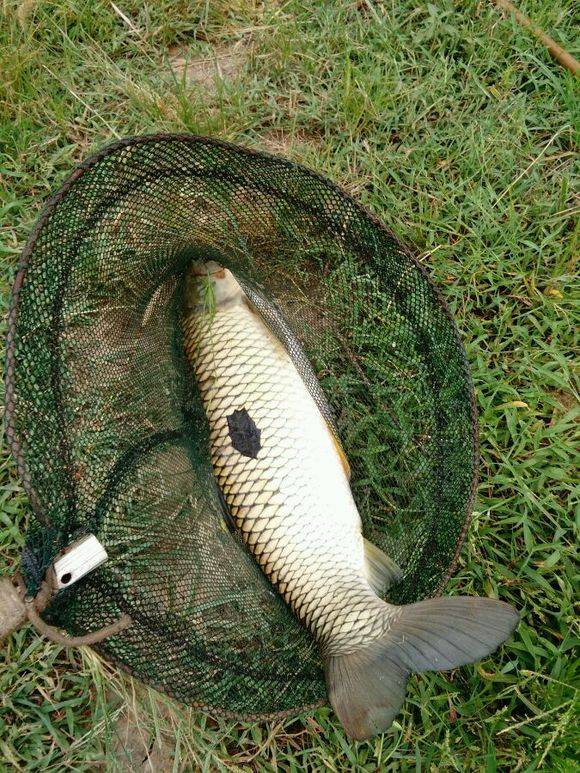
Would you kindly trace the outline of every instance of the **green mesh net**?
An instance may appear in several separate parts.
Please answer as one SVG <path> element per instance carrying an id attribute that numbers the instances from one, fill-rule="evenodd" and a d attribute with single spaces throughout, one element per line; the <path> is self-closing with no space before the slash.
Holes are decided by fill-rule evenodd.
<path id="1" fill-rule="evenodd" d="M 390 601 L 411 602 L 439 592 L 452 570 L 471 508 L 476 460 L 475 416 L 471 383 L 457 331 L 442 298 L 414 257 L 382 224 L 331 182 L 286 160 L 195 136 L 155 136 L 124 139 L 85 161 L 48 202 L 25 249 L 13 293 L 7 357 L 7 434 L 36 517 L 30 525 L 22 567 L 29 590 L 34 593 L 55 556 L 81 534 L 93 532 L 108 551 L 108 562 L 56 596 L 43 618 L 76 634 L 93 632 L 128 612 L 134 625 L 95 647 L 104 657 L 185 703 L 243 717 L 283 714 L 325 701 L 323 670 L 315 643 L 263 575 L 227 520 L 209 458 L 207 421 L 182 342 L 184 273 L 192 260 L 213 259 L 230 268 L 253 296 L 261 314 L 285 345 L 342 442 L 352 468 L 352 488 L 368 538 L 396 559 L 405 574 L 389 592 Z"/>

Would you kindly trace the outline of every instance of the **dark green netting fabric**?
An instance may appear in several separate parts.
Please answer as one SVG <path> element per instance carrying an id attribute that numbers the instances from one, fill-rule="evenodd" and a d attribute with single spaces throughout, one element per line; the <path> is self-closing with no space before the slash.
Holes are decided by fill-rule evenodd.
<path id="1" fill-rule="evenodd" d="M 476 460 L 475 416 L 471 383 L 456 329 L 441 297 L 413 256 L 376 219 L 328 180 L 285 160 L 195 136 L 158 135 L 121 140 L 84 162 L 49 201 L 25 249 L 14 289 L 7 357 L 7 434 L 35 513 L 23 558 L 23 573 L 32 592 L 57 553 L 79 535 L 93 531 L 106 548 L 110 561 L 58 595 L 44 617 L 76 634 L 94 631 L 128 613 L 135 621 L 128 630 L 97 645 L 100 652 L 141 679 L 188 703 L 243 717 L 289 712 L 325 700 L 323 676 L 316 645 L 261 573 L 224 516 L 224 507 L 209 461 L 206 420 L 181 339 L 184 273 L 192 259 L 215 259 L 230 268 L 253 294 L 265 320 L 283 341 L 344 446 L 352 467 L 352 488 L 363 519 L 365 534 L 403 567 L 405 577 L 389 592 L 389 599 L 405 603 L 439 592 L 453 567 L 471 508 Z"/>

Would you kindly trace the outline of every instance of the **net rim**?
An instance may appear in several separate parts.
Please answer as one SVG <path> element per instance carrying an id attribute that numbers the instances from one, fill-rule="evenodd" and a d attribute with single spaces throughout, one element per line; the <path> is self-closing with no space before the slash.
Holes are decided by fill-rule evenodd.
<path id="1" fill-rule="evenodd" d="M 18 437 L 14 423 L 15 376 L 15 334 L 18 321 L 19 297 L 25 282 L 27 270 L 37 242 L 47 221 L 80 178 L 105 158 L 113 155 L 128 147 L 156 143 L 172 143 L 213 146 L 250 158 L 259 158 L 290 170 L 296 170 L 316 181 L 346 200 L 375 227 L 386 234 L 420 273 L 445 315 L 461 358 L 462 372 L 469 395 L 472 450 L 472 465 L 470 489 L 464 510 L 463 527 L 457 539 L 454 555 L 444 575 L 432 596 L 440 596 L 456 569 L 472 516 L 478 482 L 479 452 L 478 418 L 474 388 L 466 352 L 449 306 L 437 284 L 417 258 L 418 251 L 403 243 L 368 207 L 357 200 L 342 187 L 309 167 L 273 153 L 240 145 L 213 137 L 184 133 L 153 133 L 128 136 L 108 143 L 79 163 L 59 187 L 45 201 L 21 253 L 11 291 L 8 316 L 4 377 L 5 385 L 5 434 L 9 448 L 16 462 L 17 470 L 35 517 L 42 525 L 49 526 L 27 472 L 22 445 Z M 284 712 L 271 715 L 250 715 L 248 719 L 275 719 L 294 712 Z M 296 713 L 325 704 L 324 701 L 297 709 Z M 116 663 L 130 674 L 132 670 L 124 664 Z M 231 713 L 219 710 L 220 715 L 235 717 Z M 208 707 L 203 706 L 206 710 L 217 711 Z M 164 687 L 163 692 L 170 692 Z"/>

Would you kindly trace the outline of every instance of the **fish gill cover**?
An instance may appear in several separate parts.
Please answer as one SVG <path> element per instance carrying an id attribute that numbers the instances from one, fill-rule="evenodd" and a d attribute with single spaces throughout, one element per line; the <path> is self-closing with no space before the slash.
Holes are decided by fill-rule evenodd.
<path id="1" fill-rule="evenodd" d="M 72 586 L 60 591 L 42 617 L 76 635 L 100 629 L 126 612 L 133 620 L 131 627 L 94 647 L 107 659 L 183 702 L 243 718 L 288 713 L 325 700 L 324 677 L 318 650 L 312 638 L 273 589 L 230 525 L 210 464 L 207 421 L 181 339 L 185 271 L 192 260 L 213 259 L 232 270 L 291 355 L 317 403 L 342 442 L 352 469 L 351 487 L 363 520 L 364 534 L 400 564 L 404 577 L 387 593 L 390 601 L 408 603 L 440 592 L 454 566 L 471 511 L 477 455 L 474 400 L 465 357 L 454 323 L 439 293 L 411 253 L 384 226 L 339 188 L 320 176 L 286 160 L 189 134 L 129 138 L 111 145 L 81 164 L 45 207 L 25 249 L 14 287 L 7 359 L 7 434 L 36 517 L 30 524 L 22 567 L 29 590 L 34 593 L 55 556 L 78 536 L 92 531 L 106 549 L 110 560 Z M 235 417 L 232 432 L 247 436 L 250 452 L 259 440 L 248 421 Z"/>

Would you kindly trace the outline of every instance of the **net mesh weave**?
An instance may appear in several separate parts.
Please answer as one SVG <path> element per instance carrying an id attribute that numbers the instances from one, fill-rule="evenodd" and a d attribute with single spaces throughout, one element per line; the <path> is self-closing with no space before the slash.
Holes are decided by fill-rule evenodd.
<path id="1" fill-rule="evenodd" d="M 324 678 L 317 646 L 270 585 L 227 522 L 209 458 L 207 422 L 181 340 L 184 273 L 192 259 L 213 259 L 231 268 L 282 341 L 341 440 L 352 467 L 352 487 L 367 537 L 400 563 L 404 578 L 389 591 L 389 600 L 407 603 L 439 592 L 452 569 L 471 508 L 477 452 L 472 388 L 462 347 L 445 304 L 422 268 L 386 228 L 335 185 L 306 169 L 279 158 L 195 136 L 161 135 L 122 140 L 84 162 L 47 204 L 24 251 L 13 293 L 7 357 L 7 435 L 37 519 L 30 524 L 22 569 L 33 593 L 55 555 L 81 533 L 94 532 L 108 552 L 109 562 L 59 594 L 43 617 L 77 635 L 96 630 L 127 612 L 135 621 L 130 629 L 97 645 L 103 655 L 143 680 L 189 704 L 244 717 L 282 714 L 324 701 Z"/>

